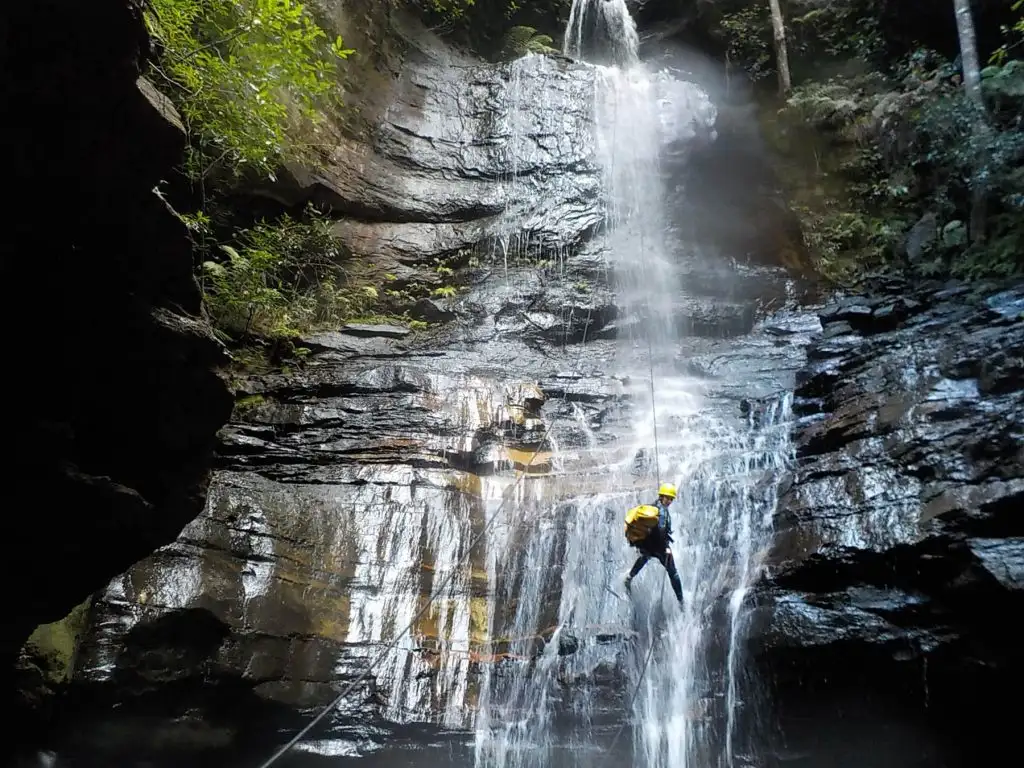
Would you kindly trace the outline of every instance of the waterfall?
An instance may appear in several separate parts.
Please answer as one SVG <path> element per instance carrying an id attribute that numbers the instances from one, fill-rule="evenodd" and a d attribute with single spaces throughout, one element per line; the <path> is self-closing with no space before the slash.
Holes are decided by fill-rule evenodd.
<path id="1" fill-rule="evenodd" d="M 781 395 L 764 411 L 744 422 L 677 364 L 683 340 L 674 317 L 682 285 L 677 263 L 687 255 L 672 232 L 660 159 L 667 149 L 709 130 L 716 113 L 706 93 L 697 86 L 648 69 L 638 58 L 638 32 L 623 0 L 573 0 L 564 51 L 593 65 L 595 156 L 604 176 L 604 247 L 623 321 L 614 366 L 627 383 L 632 433 L 623 439 L 588 446 L 592 476 L 581 492 L 555 503 L 536 498 L 511 530 L 492 535 L 489 546 L 493 609 L 489 627 L 493 645 L 507 649 L 507 656 L 485 669 L 474 747 L 477 768 L 538 768 L 551 765 L 596 766 L 624 725 L 625 731 L 607 765 L 631 763 L 652 768 L 731 767 L 743 763 L 744 665 L 742 650 L 749 616 L 747 593 L 757 578 L 770 542 L 777 480 L 790 459 L 789 395 Z M 625 509 L 653 500 L 659 480 L 677 483 L 680 495 L 672 509 L 675 537 L 672 547 L 683 585 L 684 607 L 677 606 L 663 568 L 652 560 L 637 578 L 628 599 L 622 598 L 622 578 L 635 557 L 621 533 Z"/>
<path id="2" fill-rule="evenodd" d="M 638 60 L 639 39 L 635 23 L 630 14 L 625 0 L 573 0 L 563 48 L 564 53 L 575 58 L 596 62 L 630 66 Z"/>

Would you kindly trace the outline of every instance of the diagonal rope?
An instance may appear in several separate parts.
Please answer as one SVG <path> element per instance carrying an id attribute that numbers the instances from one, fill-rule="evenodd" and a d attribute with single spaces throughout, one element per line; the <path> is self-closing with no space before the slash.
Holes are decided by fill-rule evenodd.
<path id="1" fill-rule="evenodd" d="M 260 764 L 259 768 L 269 768 L 293 747 L 364 681 L 368 678 L 390 652 L 396 648 L 399 642 L 434 605 L 434 599 L 431 599 L 417 612 L 403 630 L 390 641 L 352 682 L 351 682 L 306 725 L 268 759 Z M 558 420 L 557 416 L 547 428 L 541 440 L 526 466 L 519 471 L 516 481 L 503 495 L 501 503 L 479 532 L 471 541 L 459 563 L 460 566 L 485 536 L 504 508 L 507 501 L 514 496 L 518 487 L 527 475 L 529 469 L 541 452 L 554 425 Z M 451 581 L 460 571 L 453 567 L 434 592 L 440 595 Z"/>
<path id="2" fill-rule="evenodd" d="M 354 680 L 350 683 L 307 724 L 269 758 L 260 764 L 259 768 L 269 768 L 291 749 L 364 681 L 378 666 L 385 656 L 396 648 L 398 643 L 433 606 L 434 600 L 430 599 L 413 617 L 403 630 L 388 643 Z M 504 508 L 509 499 L 515 497 L 515 491 L 528 474 L 530 468 L 543 449 L 555 425 L 563 416 L 557 413 L 550 423 L 527 464 L 519 472 L 515 482 L 504 494 L 501 503 L 470 543 L 458 564 L 462 565 L 476 545 L 481 542 Z M 653 419 L 653 437 L 655 457 L 655 471 L 657 483 L 661 483 L 654 377 L 654 354 L 651 333 L 647 337 L 650 393 Z M 653 637 L 627 708 L 632 709 L 653 655 L 656 641 Z M 643 280 L 648 278 L 647 255 L 642 228 L 639 234 L 639 243 L 641 251 L 641 273 Z M 590 309 L 575 367 L 577 374 L 586 343 L 586 333 L 589 329 Z M 604 759 L 610 757 L 627 723 L 623 722 L 618 728 Z M 440 594 L 458 572 L 458 568 L 453 568 L 441 583 L 435 594 Z M 664 579 L 658 596 L 660 601 L 664 593 Z M 617 123 L 612 134 L 617 131 Z M 649 296 L 647 302 L 650 309 Z"/>
<path id="3" fill-rule="evenodd" d="M 362 672 L 325 706 L 321 708 L 316 716 L 265 761 L 260 764 L 258 768 L 269 768 L 290 750 L 363 682 L 371 675 L 389 653 L 395 649 L 399 642 L 434 605 L 436 597 L 427 601 L 400 632 L 365 666 Z M 464 565 L 471 553 L 484 538 L 520 485 L 527 476 L 530 468 L 542 451 L 555 425 L 563 418 L 562 414 L 555 414 L 526 465 L 520 470 L 514 483 L 504 492 L 502 500 L 495 512 L 487 519 L 479 532 L 470 542 L 456 566 L 452 568 L 434 591 L 435 595 L 441 595 L 450 582 L 459 572 L 459 566 Z M 592 310 L 588 309 L 587 319 L 574 367 L 577 375 L 586 345 Z"/>

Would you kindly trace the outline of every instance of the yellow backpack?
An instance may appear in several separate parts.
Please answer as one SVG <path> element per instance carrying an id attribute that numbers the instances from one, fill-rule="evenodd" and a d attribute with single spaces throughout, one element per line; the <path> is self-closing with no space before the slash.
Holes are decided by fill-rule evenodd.
<path id="1" fill-rule="evenodd" d="M 659 514 L 659 509 L 651 505 L 640 505 L 629 510 L 625 517 L 625 535 L 630 544 L 635 544 L 645 539 L 658 524 Z"/>

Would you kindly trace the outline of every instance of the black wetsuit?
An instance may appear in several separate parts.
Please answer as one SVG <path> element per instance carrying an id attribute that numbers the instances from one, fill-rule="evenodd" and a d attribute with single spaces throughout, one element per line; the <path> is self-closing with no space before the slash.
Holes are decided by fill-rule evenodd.
<path id="1" fill-rule="evenodd" d="M 628 575 L 630 581 L 639 573 L 651 558 L 657 559 L 666 570 L 673 590 L 679 603 L 683 602 L 681 582 L 669 545 L 671 541 L 671 520 L 668 508 L 659 501 L 652 504 L 660 510 L 658 524 L 645 539 L 633 545 L 639 550 L 639 555 Z"/>

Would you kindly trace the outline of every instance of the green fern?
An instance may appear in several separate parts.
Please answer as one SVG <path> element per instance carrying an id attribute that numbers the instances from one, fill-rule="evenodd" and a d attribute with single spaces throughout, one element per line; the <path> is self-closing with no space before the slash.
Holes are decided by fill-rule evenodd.
<path id="1" fill-rule="evenodd" d="M 540 34 L 533 37 L 527 42 L 526 46 L 527 52 L 538 53 L 556 53 L 557 51 L 554 47 L 552 38 L 548 35 Z"/>
<path id="2" fill-rule="evenodd" d="M 520 25 L 512 27 L 505 33 L 501 50 L 501 59 L 510 60 L 532 53 L 541 54 L 556 53 L 557 51 L 553 46 L 553 40 L 549 35 L 538 34 L 535 28 Z"/>

